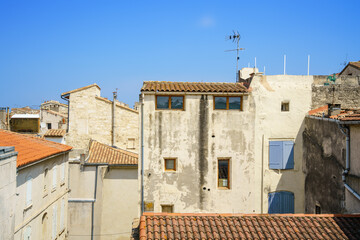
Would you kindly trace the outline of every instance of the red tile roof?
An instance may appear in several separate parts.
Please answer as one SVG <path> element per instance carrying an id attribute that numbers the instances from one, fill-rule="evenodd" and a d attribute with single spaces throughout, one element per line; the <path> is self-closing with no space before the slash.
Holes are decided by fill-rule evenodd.
<path id="1" fill-rule="evenodd" d="M 37 161 L 50 156 L 64 152 L 71 151 L 72 147 L 62 144 L 35 137 L 23 134 L 20 134 L 0 129 L 0 146 L 14 146 L 16 151 L 18 152 L 17 167 L 25 166 L 26 165 Z"/>
<path id="2" fill-rule="evenodd" d="M 205 92 L 228 93 L 245 93 L 249 90 L 241 83 L 230 83 L 208 82 L 172 82 L 150 81 L 145 81 L 140 91 L 161 92 Z"/>
<path id="3" fill-rule="evenodd" d="M 107 163 L 113 165 L 137 165 L 138 163 L 138 154 L 121 149 L 112 147 L 105 144 L 103 144 L 93 140 L 90 144 L 89 155 L 88 163 Z"/>
<path id="4" fill-rule="evenodd" d="M 307 113 L 310 115 L 317 116 L 323 116 L 323 114 L 327 114 L 328 112 L 328 105 L 327 105 L 320 107 L 316 109 L 311 110 Z"/>
<path id="5" fill-rule="evenodd" d="M 328 113 L 328 107 L 326 104 L 325 106 L 312 110 L 308 112 L 309 115 L 319 117 L 323 117 L 325 114 L 325 117 L 342 121 L 360 121 L 360 110 L 358 109 L 351 109 L 341 110 L 339 114 L 330 116 L 326 116 Z"/>
<path id="6" fill-rule="evenodd" d="M 269 214 L 205 214 L 180 214 L 158 213 L 144 213 L 140 220 L 140 240 L 151 239 L 360 239 L 360 215 L 343 215 L 285 214 L 281 215 Z"/>
<path id="7" fill-rule="evenodd" d="M 64 129 L 49 129 L 44 135 L 44 137 L 62 137 L 66 134 L 66 130 Z"/>

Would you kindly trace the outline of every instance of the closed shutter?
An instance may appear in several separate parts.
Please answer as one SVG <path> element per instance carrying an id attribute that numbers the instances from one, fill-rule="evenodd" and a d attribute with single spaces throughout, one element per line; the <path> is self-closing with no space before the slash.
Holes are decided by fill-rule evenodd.
<path id="1" fill-rule="evenodd" d="M 290 141 L 283 141 L 283 169 L 293 169 L 294 167 L 294 142 Z"/>
<path id="2" fill-rule="evenodd" d="M 61 213 L 60 218 L 60 230 L 63 230 L 64 228 L 64 212 L 65 208 L 64 210 L 65 206 L 64 208 L 65 202 L 63 198 L 61 201 L 61 210 L 60 215 Z"/>
<path id="3" fill-rule="evenodd" d="M 24 240 L 30 240 L 31 238 L 31 226 L 27 226 L 25 229 L 24 234 Z"/>
<path id="4" fill-rule="evenodd" d="M 32 201 L 32 178 L 30 175 L 28 178 L 27 176 L 26 187 L 26 206 L 27 206 L 31 205 Z"/>
<path id="5" fill-rule="evenodd" d="M 53 213 L 52 217 L 53 215 L 52 224 L 52 239 L 54 240 L 57 236 L 57 207 L 54 203 L 53 209 Z"/>
<path id="6" fill-rule="evenodd" d="M 65 163 L 62 163 L 61 166 L 61 177 L 60 175 L 61 179 L 62 183 L 65 179 Z"/>
<path id="7" fill-rule="evenodd" d="M 53 167 L 52 176 L 53 176 L 52 187 L 53 189 L 56 188 L 57 182 L 57 166 L 55 166 Z"/>
<path id="8" fill-rule="evenodd" d="M 277 192 L 269 193 L 268 198 L 269 200 L 268 205 L 269 205 L 268 209 L 268 213 L 271 214 L 293 213 L 294 213 L 294 195 L 292 192 L 284 191 L 279 191 L 281 192 Z"/>
<path id="9" fill-rule="evenodd" d="M 269 144 L 269 168 L 272 169 L 280 169 L 282 168 L 282 164 L 283 146 L 282 141 L 270 141 Z"/>

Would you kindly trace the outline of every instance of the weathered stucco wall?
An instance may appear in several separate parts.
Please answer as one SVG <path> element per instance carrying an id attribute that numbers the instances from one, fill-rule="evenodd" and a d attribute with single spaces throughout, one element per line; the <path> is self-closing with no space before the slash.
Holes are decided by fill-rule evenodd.
<path id="1" fill-rule="evenodd" d="M 24 239 L 24 234 L 29 226 L 31 229 L 31 239 L 51 239 L 52 233 L 53 213 L 53 206 L 57 206 L 56 231 L 57 239 L 65 239 L 67 231 L 68 187 L 68 153 L 67 153 L 51 158 L 47 160 L 19 170 L 16 179 L 17 188 L 16 191 L 18 194 L 16 202 L 15 221 L 15 239 L 17 240 Z M 26 205 L 26 194 L 27 184 L 26 180 L 30 175 L 32 178 L 32 201 L 31 205 Z M 61 164 L 65 163 L 64 181 L 61 181 Z M 52 184 L 54 171 L 56 165 L 56 187 L 53 188 Z M 61 214 L 64 214 L 64 228 L 60 229 L 60 220 Z M 48 169 L 48 173 L 47 178 L 44 177 L 45 169 Z M 61 213 L 61 206 L 63 200 L 64 206 L 63 213 Z"/>
<path id="2" fill-rule="evenodd" d="M 306 175 L 305 182 L 305 194 L 306 198 L 305 203 L 305 213 L 315 213 L 316 204 L 321 207 L 321 213 L 344 213 L 345 190 L 342 180 L 342 174 L 345 167 L 345 152 L 346 148 L 345 135 L 339 130 L 338 123 L 308 118 L 305 118 L 305 130 L 303 134 L 303 142 L 304 170 Z"/>
<path id="3" fill-rule="evenodd" d="M 15 217 L 14 212 L 15 212 L 16 192 L 16 167 L 17 153 L 13 150 L 9 151 L 10 147 L 5 147 L 8 149 L 6 153 L 0 150 L 0 239 L 14 240 Z"/>
<path id="4" fill-rule="evenodd" d="M 268 205 L 267 200 L 267 193 L 274 191 L 286 190 L 295 193 L 295 212 L 304 212 L 304 199 L 302 163 L 301 159 L 303 119 L 311 104 L 311 85 L 313 80 L 311 76 L 255 76 L 251 82 L 252 92 L 243 98 L 243 111 L 233 110 L 213 110 L 213 94 L 185 94 L 185 111 L 163 110 L 155 110 L 155 94 L 145 93 L 144 102 L 144 168 L 145 202 L 154 204 L 154 212 L 161 212 L 161 205 L 173 205 L 176 212 L 266 213 Z M 274 139 L 295 140 L 295 169 L 278 171 L 268 170 L 268 141 Z M 217 184 L 217 162 L 219 158 L 230 158 L 230 189 L 218 189 Z M 176 172 L 164 171 L 164 158 L 177 158 Z M 290 112 L 281 112 L 281 101 L 290 101 Z M 180 93 L 169 93 L 173 96 Z"/>
<path id="5" fill-rule="evenodd" d="M 66 129 L 67 127 L 67 119 L 60 115 L 50 113 L 45 110 L 42 110 L 41 113 L 40 131 L 41 133 L 45 133 L 48 129 L 49 131 L 47 124 L 50 123 L 51 123 L 51 129 Z"/>
<path id="6" fill-rule="evenodd" d="M 83 152 L 87 149 L 90 139 L 93 139 L 105 144 L 111 145 L 112 131 L 112 102 L 100 97 L 100 90 L 95 86 L 79 91 L 70 94 L 69 115 L 69 129 L 66 138 L 66 143 L 78 150 L 84 150 Z M 135 152 L 138 152 L 139 127 L 138 125 L 139 121 L 138 112 L 124 107 L 117 102 L 115 114 L 115 146 Z M 128 138 L 135 139 L 135 148 L 128 149 Z M 75 154 L 78 151 L 74 151 Z"/>

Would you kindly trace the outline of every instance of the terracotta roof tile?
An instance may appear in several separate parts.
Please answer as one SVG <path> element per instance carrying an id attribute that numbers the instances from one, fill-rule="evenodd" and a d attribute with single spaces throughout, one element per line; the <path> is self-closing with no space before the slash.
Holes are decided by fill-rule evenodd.
<path id="1" fill-rule="evenodd" d="M 64 129 L 49 129 L 49 131 L 48 129 L 44 135 L 44 137 L 62 137 L 66 134 L 66 130 Z"/>
<path id="2" fill-rule="evenodd" d="M 90 144 L 89 155 L 88 163 L 104 163 L 116 165 L 137 165 L 138 163 L 138 154 L 121 149 L 112 147 L 105 144 L 103 144 L 93 140 Z"/>
<path id="3" fill-rule="evenodd" d="M 349 65 L 352 65 L 360 69 L 360 61 L 356 61 L 358 62 L 349 62 Z"/>
<path id="4" fill-rule="evenodd" d="M 144 213 L 140 221 L 140 239 L 360 239 L 360 215 L 322 215 L 286 214 L 282 215 L 254 214 L 181 214 L 156 213 Z"/>
<path id="5" fill-rule="evenodd" d="M 20 134 L 0 129 L 0 146 L 14 146 L 16 151 L 18 152 L 17 167 L 20 167 L 37 161 L 50 156 L 64 152 L 71 151 L 72 147 L 62 144 L 35 137 L 23 134 Z"/>
<path id="6" fill-rule="evenodd" d="M 171 82 L 149 81 L 145 81 L 140 91 L 161 92 L 204 92 L 227 93 L 244 93 L 249 91 L 242 83 L 230 83 L 208 82 Z"/>

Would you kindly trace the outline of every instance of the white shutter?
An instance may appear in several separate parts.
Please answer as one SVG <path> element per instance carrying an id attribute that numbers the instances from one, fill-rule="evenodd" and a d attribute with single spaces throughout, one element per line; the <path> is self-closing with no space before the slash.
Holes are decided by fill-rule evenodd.
<path id="1" fill-rule="evenodd" d="M 62 163 L 61 166 L 61 176 L 60 174 L 61 178 L 61 182 L 63 182 L 65 179 L 65 163 Z"/>
<path id="2" fill-rule="evenodd" d="M 52 185 L 53 189 L 56 188 L 57 182 L 57 166 L 54 166 L 53 169 L 53 175 L 52 173 L 53 178 Z"/>
<path id="3" fill-rule="evenodd" d="M 53 209 L 53 213 L 52 217 L 53 215 L 52 224 L 52 239 L 54 240 L 57 236 L 57 207 L 54 203 Z"/>
<path id="4" fill-rule="evenodd" d="M 32 177 L 30 176 L 27 177 L 26 186 L 26 206 L 29 206 L 32 202 Z"/>
<path id="5" fill-rule="evenodd" d="M 64 206 L 65 204 L 64 197 L 61 201 L 61 211 L 60 215 L 61 213 L 60 218 L 60 230 L 63 230 L 64 228 L 64 210 L 65 206 Z"/>
<path id="6" fill-rule="evenodd" d="M 31 238 L 31 226 L 27 226 L 25 229 L 24 234 L 24 240 L 30 240 Z"/>

